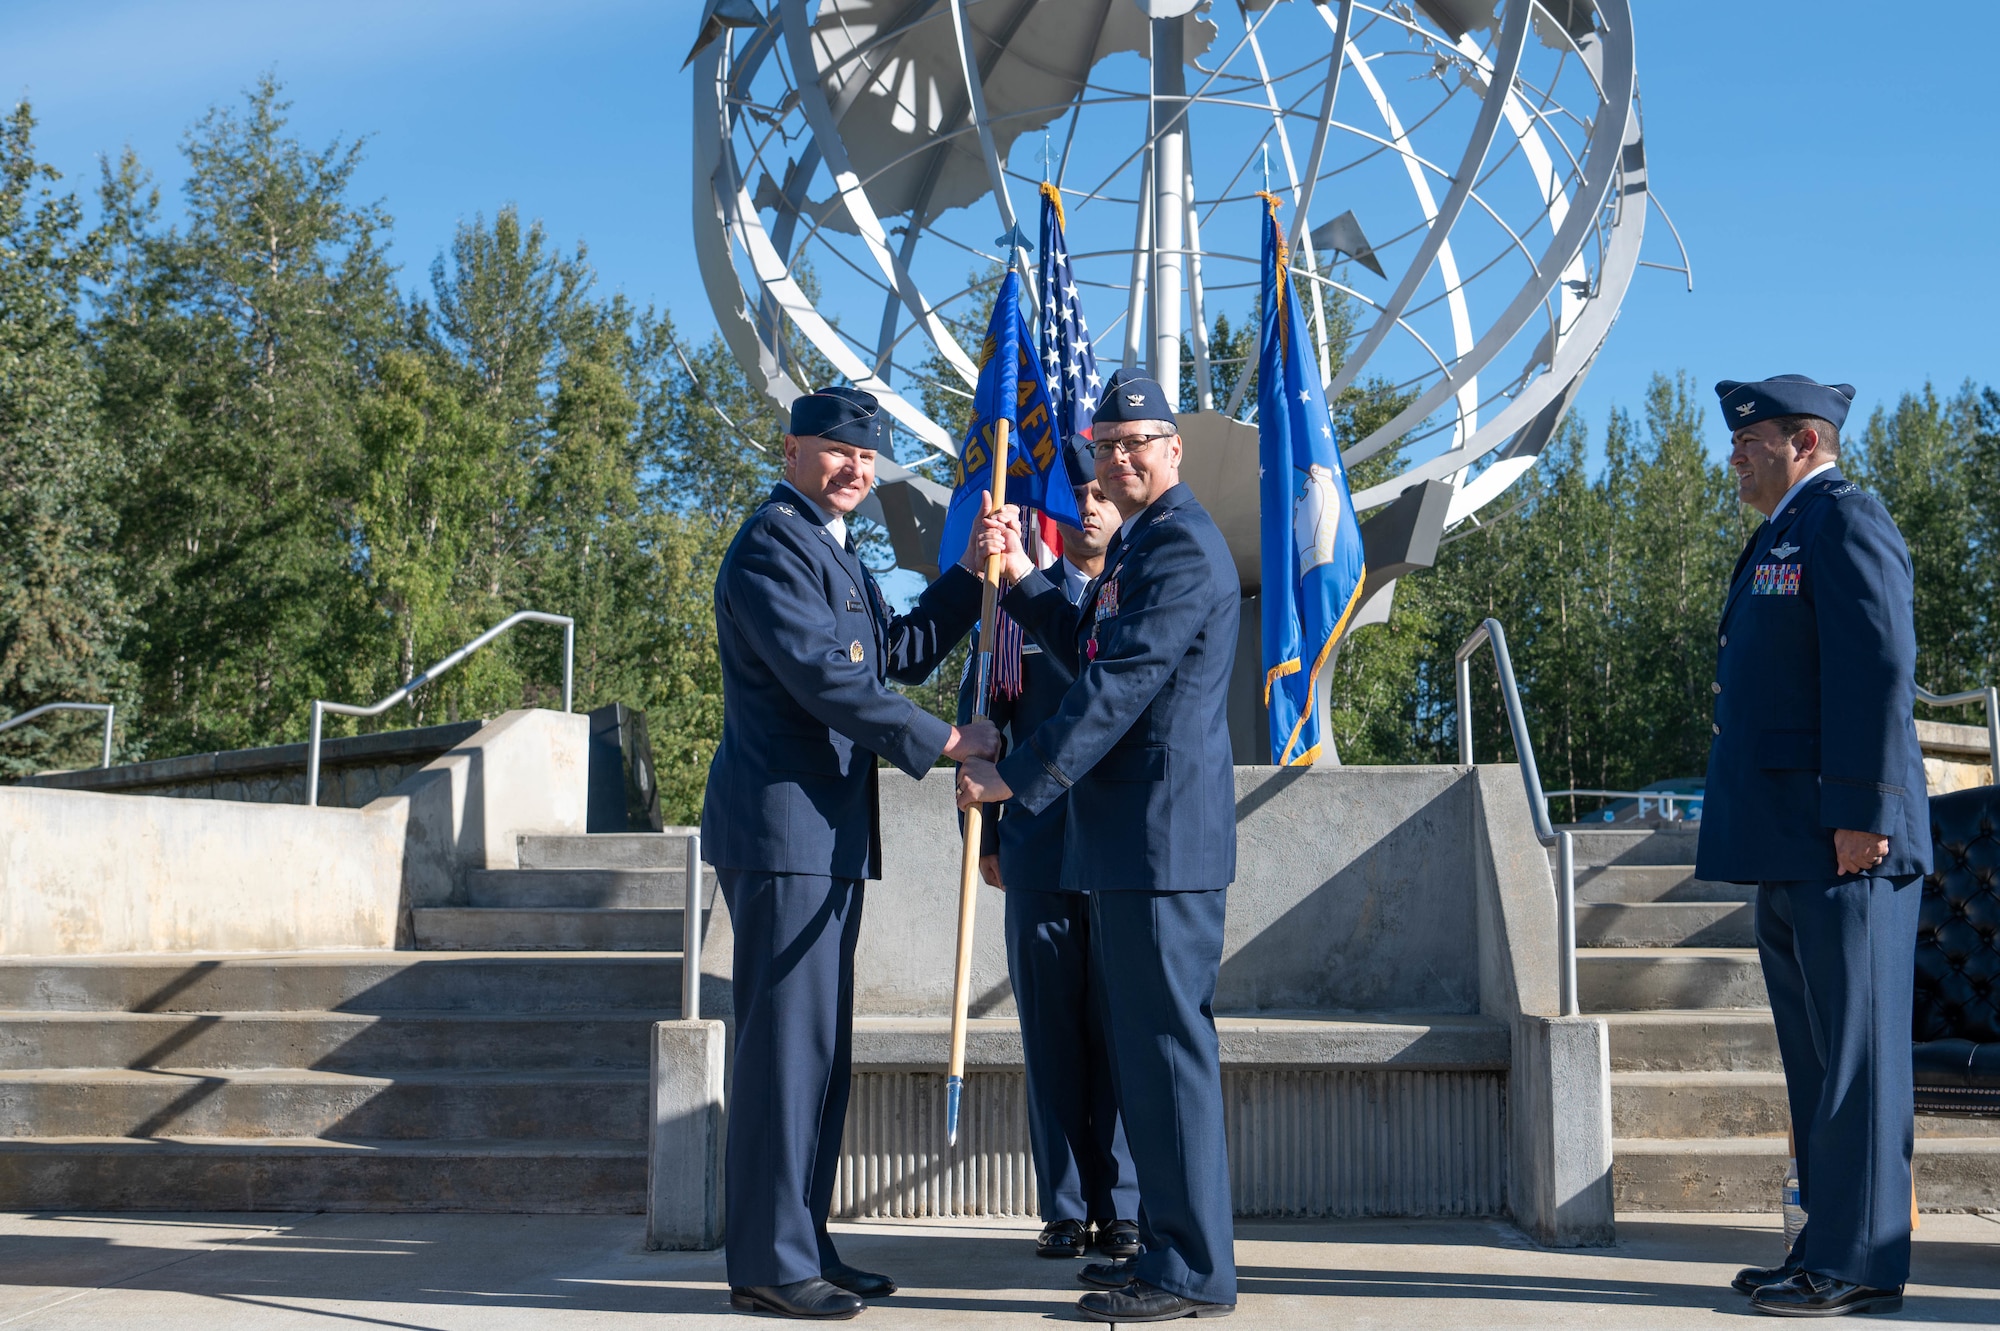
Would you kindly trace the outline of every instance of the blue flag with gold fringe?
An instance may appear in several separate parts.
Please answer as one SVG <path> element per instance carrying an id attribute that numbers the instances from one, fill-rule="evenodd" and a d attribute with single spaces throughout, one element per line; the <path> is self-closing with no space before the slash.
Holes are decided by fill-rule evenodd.
<path id="1" fill-rule="evenodd" d="M 1001 286 L 982 348 L 973 419 L 960 447 L 961 478 L 951 498 L 942 531 L 939 564 L 947 568 L 963 555 L 989 485 L 998 421 L 1010 422 L 1006 502 L 1040 510 L 1072 527 L 1082 525 L 1063 462 L 1052 397 L 1020 306 L 1018 273 L 1010 270 Z"/>
<path id="2" fill-rule="evenodd" d="M 1316 681 L 1359 600 L 1365 572 L 1362 542 L 1329 411 L 1307 336 L 1307 324 L 1292 285 L 1274 195 L 1264 194 L 1258 417 L 1260 464 L 1262 654 L 1272 762 L 1279 766 L 1310 765 L 1319 756 L 1323 721 L 1315 709 Z"/>

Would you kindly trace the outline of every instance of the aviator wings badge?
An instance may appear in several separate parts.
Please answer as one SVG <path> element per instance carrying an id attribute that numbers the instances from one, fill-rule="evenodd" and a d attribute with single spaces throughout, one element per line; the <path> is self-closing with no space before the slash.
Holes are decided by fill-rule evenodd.
<path id="1" fill-rule="evenodd" d="M 1771 556 L 1779 560 L 1787 559 L 1801 548 L 1788 542 L 1772 548 L 1770 552 Z"/>

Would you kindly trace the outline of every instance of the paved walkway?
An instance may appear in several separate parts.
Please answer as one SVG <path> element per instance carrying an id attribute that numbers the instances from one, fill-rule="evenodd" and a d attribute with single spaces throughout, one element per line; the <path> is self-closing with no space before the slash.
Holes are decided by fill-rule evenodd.
<path id="1" fill-rule="evenodd" d="M 424 1328 L 505 1331 L 512 1328 L 743 1328 L 756 1324 L 727 1310 L 719 1255 L 646 1253 L 640 1218 L 517 1216 L 0 1214 L 0 1327 L 214 1331 L 248 1328 Z M 1237 1229 L 1243 1300 L 1232 1327 L 1276 1328 L 1700 1327 L 1754 1316 L 1725 1283 L 1739 1264 L 1778 1256 L 1775 1216 L 1622 1216 L 1615 1250 L 1560 1252 L 1538 1250 L 1507 1224 L 1481 1221 L 1242 1222 Z M 1034 1258 L 1029 1227 L 1016 1224 L 871 1223 L 837 1227 L 849 1261 L 898 1276 L 904 1293 L 869 1310 L 857 1324 L 878 1330 L 1023 1326 L 1027 1319 L 1073 1321 L 1072 1266 Z M 1956 1325 L 2000 1325 L 2000 1216 L 1926 1216 L 1904 1320 Z"/>

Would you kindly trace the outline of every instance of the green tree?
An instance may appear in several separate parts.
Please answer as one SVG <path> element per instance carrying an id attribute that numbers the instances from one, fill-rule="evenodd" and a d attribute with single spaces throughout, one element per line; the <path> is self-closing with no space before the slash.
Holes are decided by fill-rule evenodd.
<path id="1" fill-rule="evenodd" d="M 109 550 L 118 527 L 110 500 L 123 480 L 118 459 L 105 443 L 78 305 L 83 285 L 102 276 L 108 240 L 102 232 L 86 232 L 75 196 L 52 193 L 59 174 L 34 156 L 32 109 L 23 101 L 0 124 L 0 714 L 11 716 L 49 701 L 129 701 L 130 672 L 117 653 L 130 621 Z M 0 775 L 95 762 L 95 733 L 72 714 L 60 713 L 0 737 Z"/>
<path id="2" fill-rule="evenodd" d="M 1927 383 L 1920 392 L 1903 394 L 1892 411 L 1877 407 L 1856 444 L 1843 447 L 1842 471 L 1865 486 L 1888 507 L 1909 549 L 1914 573 L 1917 682 L 1939 693 L 1991 684 L 1996 677 L 1991 606 L 1995 605 L 1991 558 L 1996 531 L 1981 501 L 1996 472 L 1982 467 L 1981 399 L 1970 383 L 1946 401 Z M 1925 714 L 1961 722 L 1968 718 L 1958 708 Z"/>
<path id="3" fill-rule="evenodd" d="M 310 698 L 349 695 L 384 646 L 354 572 L 366 555 L 350 539 L 359 457 L 356 421 L 369 367 L 397 334 L 397 304 L 380 238 L 389 221 L 379 207 L 348 198 L 362 147 L 337 141 L 315 152 L 288 134 L 279 86 L 267 76 L 248 95 L 243 113 L 215 108 L 185 138 L 187 223 L 163 232 L 153 230 L 144 176 L 129 158 L 105 178 L 104 208 L 125 241 L 96 326 L 108 429 L 133 472 L 122 492 L 118 553 L 144 625 L 127 649 L 143 680 L 142 727 L 169 752 L 259 744 L 303 735 Z"/>

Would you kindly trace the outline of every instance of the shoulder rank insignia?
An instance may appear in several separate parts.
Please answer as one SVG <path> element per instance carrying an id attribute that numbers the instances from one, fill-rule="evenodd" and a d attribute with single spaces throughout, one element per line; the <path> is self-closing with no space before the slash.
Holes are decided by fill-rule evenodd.
<path id="1" fill-rule="evenodd" d="M 1779 563 L 1775 564 L 1761 564 L 1756 567 L 1751 595 L 1798 596 L 1802 565 L 1794 563 Z"/>
<path id="2" fill-rule="evenodd" d="M 854 640 L 851 644 L 848 653 L 850 661 L 857 664 L 863 662 L 866 657 L 862 643 L 858 640 Z"/>
<path id="3" fill-rule="evenodd" d="M 771 505 L 775 510 L 788 516 L 794 517 L 798 516 L 796 509 L 786 502 L 778 501 Z"/>
<path id="4" fill-rule="evenodd" d="M 1842 497 L 1846 495 L 1859 492 L 1861 488 L 1857 483 L 1848 482 L 1826 492 L 1833 497 Z"/>

